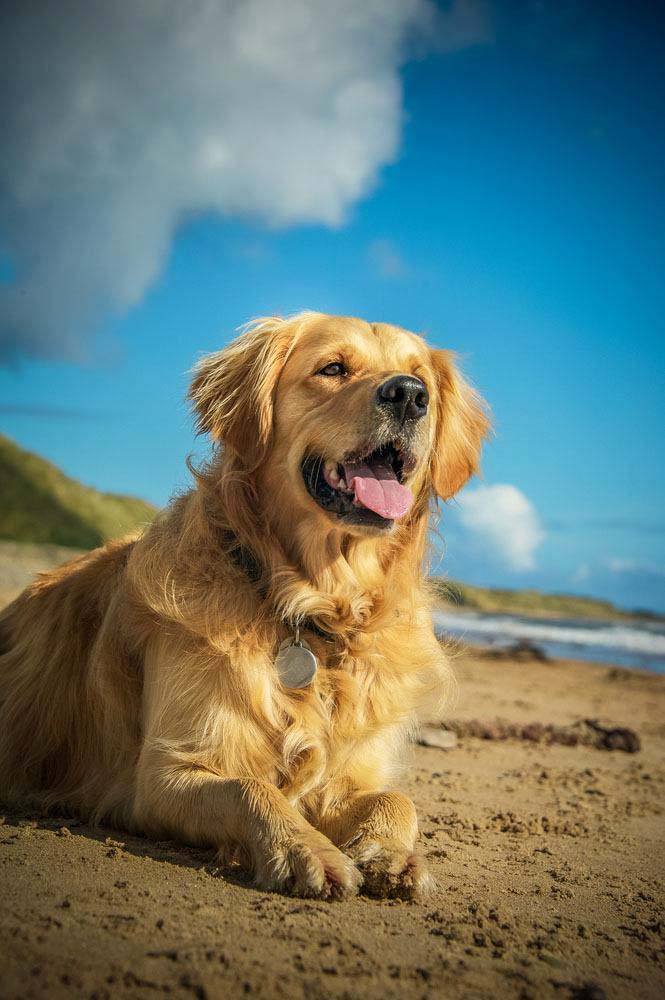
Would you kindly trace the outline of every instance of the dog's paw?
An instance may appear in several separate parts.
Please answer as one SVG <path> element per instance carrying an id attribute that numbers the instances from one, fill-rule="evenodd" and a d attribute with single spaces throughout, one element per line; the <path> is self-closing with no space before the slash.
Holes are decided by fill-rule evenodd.
<path id="1" fill-rule="evenodd" d="M 261 863 L 255 866 L 255 883 L 262 888 L 308 898 L 331 899 L 342 899 L 358 894 L 362 877 L 352 859 L 343 853 L 321 834 L 309 833 L 299 834 L 273 846 Z"/>
<path id="2" fill-rule="evenodd" d="M 363 839 L 352 846 L 349 851 L 362 875 L 362 893 L 372 897 L 411 900 L 426 897 L 435 887 L 434 878 L 429 874 L 425 861 L 421 855 L 403 846 L 396 841 L 373 839 Z"/>

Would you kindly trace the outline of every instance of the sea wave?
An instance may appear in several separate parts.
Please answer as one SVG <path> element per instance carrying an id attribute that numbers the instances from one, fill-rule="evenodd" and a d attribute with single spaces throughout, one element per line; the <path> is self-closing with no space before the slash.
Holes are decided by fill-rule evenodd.
<path id="1" fill-rule="evenodd" d="M 451 612 L 435 611 L 435 623 L 438 629 L 471 640 L 475 639 L 491 643 L 505 643 L 509 641 L 528 640 L 545 647 L 555 646 L 557 654 L 562 656 L 561 647 L 577 650 L 580 658 L 597 660 L 605 657 L 608 662 L 623 662 L 627 665 L 642 665 L 661 670 L 665 667 L 665 630 L 660 623 L 639 625 L 607 622 L 531 619 L 508 615 L 492 615 L 475 612 Z"/>

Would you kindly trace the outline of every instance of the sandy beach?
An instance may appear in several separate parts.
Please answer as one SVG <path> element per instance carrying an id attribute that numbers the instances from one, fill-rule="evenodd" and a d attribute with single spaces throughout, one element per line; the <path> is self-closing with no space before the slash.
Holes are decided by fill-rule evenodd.
<path id="1" fill-rule="evenodd" d="M 378 901 L 362 897 L 341 904 L 308 901 L 257 892 L 240 870 L 218 871 L 212 854 L 167 843 L 153 843 L 109 829 L 93 829 L 64 818 L 7 812 L 0 831 L 1 933 L 0 995 L 4 998 L 55 997 L 178 997 L 437 998 L 655 998 L 665 995 L 663 815 L 665 771 L 665 677 L 576 662 L 494 661 L 468 652 L 456 660 L 459 694 L 450 719 L 570 724 L 588 716 L 635 729 L 642 749 L 634 754 L 591 747 L 462 737 L 453 751 L 415 746 L 400 786 L 415 799 L 421 820 L 420 845 L 439 884 L 431 897 L 420 902 Z"/>

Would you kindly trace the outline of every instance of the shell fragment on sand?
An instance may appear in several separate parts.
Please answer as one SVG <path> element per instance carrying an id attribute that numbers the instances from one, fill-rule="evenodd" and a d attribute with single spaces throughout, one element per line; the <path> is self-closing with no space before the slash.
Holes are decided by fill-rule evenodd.
<path id="1" fill-rule="evenodd" d="M 451 750 L 456 748 L 458 744 L 457 735 L 451 731 L 431 726 L 426 726 L 421 728 L 417 739 L 418 745 L 446 750 Z"/>

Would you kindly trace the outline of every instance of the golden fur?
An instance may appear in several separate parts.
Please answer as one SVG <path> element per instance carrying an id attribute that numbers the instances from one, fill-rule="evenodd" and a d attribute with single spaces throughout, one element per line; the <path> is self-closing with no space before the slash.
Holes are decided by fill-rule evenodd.
<path id="1" fill-rule="evenodd" d="M 431 497 L 450 498 L 476 469 L 488 423 L 482 403 L 458 373 L 451 353 L 430 349 L 420 337 L 393 326 L 307 313 L 286 320 L 266 319 L 251 325 L 234 343 L 198 364 L 190 392 L 200 428 L 216 442 L 211 462 L 195 472 L 196 488 L 175 499 L 143 535 L 111 543 L 40 577 L 0 615 L 0 794 L 68 808 L 87 818 L 214 848 L 252 868 L 257 885 L 324 897 L 355 892 L 408 895 L 425 886 L 428 877 L 414 850 L 417 828 L 414 806 L 402 793 L 387 791 L 401 750 L 421 716 L 438 712 L 450 676 L 446 657 L 435 637 L 422 573 Z M 413 440 L 417 463 L 409 479 L 415 502 L 408 514 L 389 531 L 344 525 L 317 505 L 306 490 L 299 466 L 306 455 L 343 456 L 376 434 L 373 400 L 379 382 L 396 373 L 416 374 L 428 387 L 431 405 Z M 300 621 L 320 666 L 313 684 L 302 691 L 282 688 L 274 668 L 275 649 Z M 315 376 L 318 368 L 342 358 L 350 373 L 345 379 Z"/>

